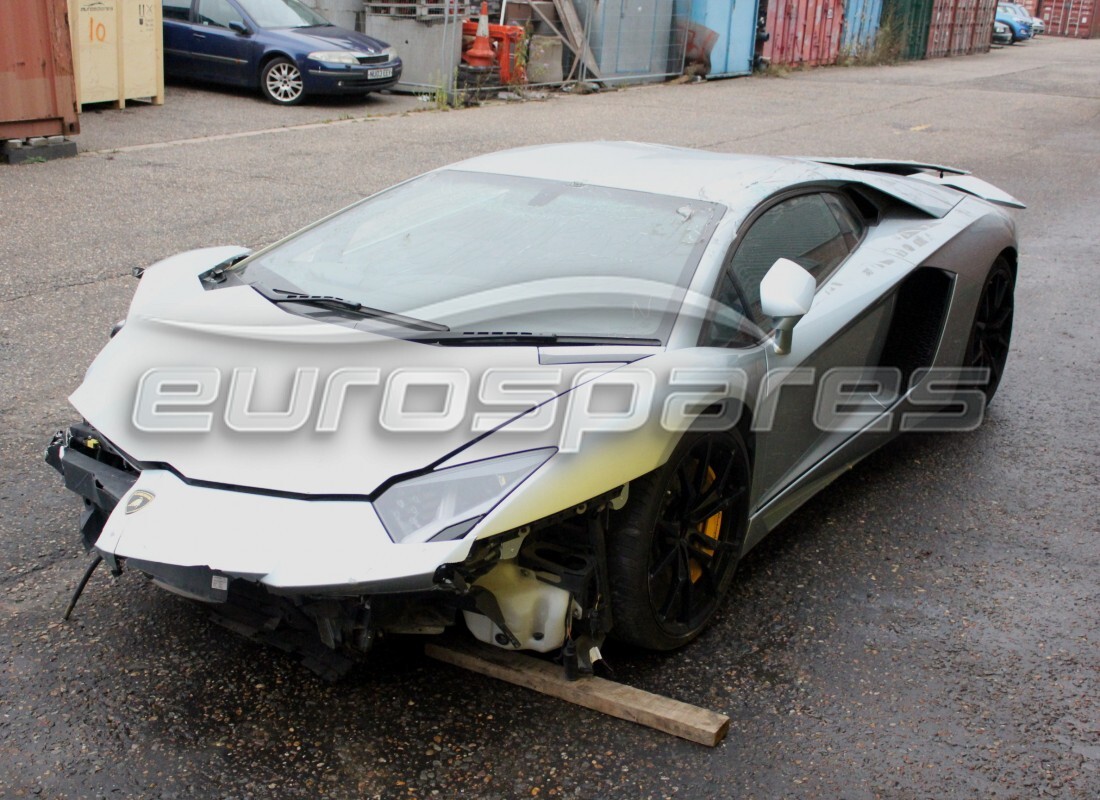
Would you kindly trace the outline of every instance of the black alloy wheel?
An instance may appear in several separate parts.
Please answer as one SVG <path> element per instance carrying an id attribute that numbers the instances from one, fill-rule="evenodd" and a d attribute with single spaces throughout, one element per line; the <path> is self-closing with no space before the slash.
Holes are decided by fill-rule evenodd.
<path id="1" fill-rule="evenodd" d="M 694 640 L 712 619 L 732 581 L 747 529 L 751 468 L 747 449 L 737 430 L 717 433 L 685 435 L 665 465 L 631 484 L 628 505 L 617 514 L 608 536 L 608 569 L 612 593 L 613 635 L 619 640 L 652 650 L 671 650 Z"/>
<path id="2" fill-rule="evenodd" d="M 965 366 L 989 370 L 989 380 L 981 387 L 988 401 L 992 399 L 1001 381 L 1009 353 L 1014 312 L 1014 277 L 1012 269 L 1005 258 L 999 257 L 990 270 L 985 281 L 976 312 L 967 349 Z"/>

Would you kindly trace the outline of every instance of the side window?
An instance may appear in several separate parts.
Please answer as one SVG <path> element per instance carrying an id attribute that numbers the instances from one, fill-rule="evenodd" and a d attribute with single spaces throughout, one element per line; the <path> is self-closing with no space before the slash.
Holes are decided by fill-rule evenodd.
<path id="1" fill-rule="evenodd" d="M 242 21 L 242 15 L 226 0 L 199 0 L 198 7 L 198 22 L 202 24 L 227 28 L 230 21 Z"/>
<path id="2" fill-rule="evenodd" d="M 184 21 L 189 21 L 191 0 L 162 0 L 162 15 L 163 19 L 168 19 Z"/>
<path id="3" fill-rule="evenodd" d="M 741 289 L 749 315 L 762 326 L 770 327 L 770 320 L 763 320 L 760 304 L 760 281 L 778 258 L 788 258 L 798 263 L 814 276 L 819 286 L 856 246 L 862 233 L 862 225 L 839 196 L 825 193 L 816 193 L 795 197 L 776 204 L 757 219 L 743 236 L 730 262 L 730 270 Z"/>
<path id="4" fill-rule="evenodd" d="M 740 291 L 734 282 L 728 268 L 720 279 L 711 309 L 707 317 L 707 321 L 701 343 L 705 346 L 724 347 L 748 347 L 761 340 L 766 334 L 746 311 Z"/>

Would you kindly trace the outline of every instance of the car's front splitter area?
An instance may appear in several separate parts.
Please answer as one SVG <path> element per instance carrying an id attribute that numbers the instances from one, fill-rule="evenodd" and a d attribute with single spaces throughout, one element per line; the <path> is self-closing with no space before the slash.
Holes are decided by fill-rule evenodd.
<path id="1" fill-rule="evenodd" d="M 462 541 L 397 544 L 390 539 L 370 502 L 362 500 L 292 498 L 276 494 L 193 485 L 167 469 L 146 469 L 134 484 L 132 494 L 146 499 L 141 505 L 115 508 L 95 545 L 99 551 L 120 558 L 185 567 L 206 567 L 221 575 L 252 576 L 274 593 L 355 595 L 423 591 L 435 588 L 435 574 L 440 565 L 464 560 L 471 543 Z"/>
<path id="2" fill-rule="evenodd" d="M 492 537 L 449 541 L 396 543 L 391 539 L 368 498 L 289 496 L 275 492 L 195 483 L 161 466 L 141 469 L 86 423 L 55 436 L 47 451 L 47 461 L 64 475 L 67 486 L 85 498 L 84 537 L 97 556 L 74 595 L 70 611 L 101 558 L 116 576 L 125 571 L 143 573 L 161 588 L 204 604 L 218 622 L 250 638 L 298 655 L 308 667 L 330 679 L 343 674 L 380 634 L 435 634 L 464 620 L 474 637 L 502 648 L 562 652 L 569 671 L 588 670 L 610 623 L 602 553 L 603 519 L 614 492 Z"/>

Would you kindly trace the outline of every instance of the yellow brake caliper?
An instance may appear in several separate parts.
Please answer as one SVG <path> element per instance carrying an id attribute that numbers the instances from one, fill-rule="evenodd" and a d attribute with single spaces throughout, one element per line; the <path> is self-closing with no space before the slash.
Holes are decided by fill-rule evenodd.
<path id="1" fill-rule="evenodd" d="M 723 512 L 719 511 L 699 524 L 698 528 L 701 533 L 713 540 L 717 540 L 720 535 Z M 698 581 L 702 576 L 702 566 L 693 558 L 690 562 L 690 576 L 693 583 Z M 704 493 L 716 479 L 716 473 L 708 464 L 707 471 L 708 482 L 703 489 Z M 701 550 L 709 556 L 713 555 L 713 549 L 701 548 Z"/>

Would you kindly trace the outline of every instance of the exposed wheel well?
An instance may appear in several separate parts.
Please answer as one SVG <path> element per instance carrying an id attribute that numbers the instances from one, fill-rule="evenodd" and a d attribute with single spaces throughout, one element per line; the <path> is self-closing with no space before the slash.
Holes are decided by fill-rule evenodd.
<path id="1" fill-rule="evenodd" d="M 1015 248 L 1010 247 L 1005 249 L 998 254 L 998 258 L 1005 258 L 1009 264 L 1013 275 L 1013 280 L 1015 280 L 1017 276 L 1018 266 L 1018 254 Z"/>
<path id="2" fill-rule="evenodd" d="M 265 54 L 261 59 L 256 76 L 257 85 L 262 80 L 263 72 L 270 63 L 278 58 L 282 58 L 290 61 L 295 64 L 297 63 L 293 57 L 285 53 L 275 51 Z"/>
<path id="3" fill-rule="evenodd" d="M 735 427 L 740 434 L 748 450 L 750 465 L 755 464 L 755 435 L 752 424 L 753 419 L 751 410 L 742 403 L 740 412 Z M 716 403 L 705 408 L 700 416 L 706 416 L 710 414 L 718 415 L 724 413 L 721 404 Z"/>

